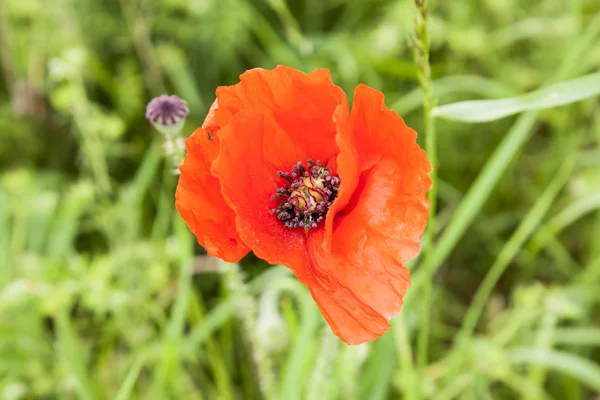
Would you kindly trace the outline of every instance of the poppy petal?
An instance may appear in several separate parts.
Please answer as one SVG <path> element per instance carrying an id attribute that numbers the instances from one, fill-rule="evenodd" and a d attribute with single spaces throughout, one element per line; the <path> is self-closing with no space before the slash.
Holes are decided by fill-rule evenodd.
<path id="1" fill-rule="evenodd" d="M 338 168 L 341 173 L 352 170 L 351 165 L 345 169 L 341 166 L 356 160 L 356 171 L 362 182 L 362 190 L 355 189 L 349 202 L 336 217 L 336 224 L 340 225 L 344 219 L 353 220 L 357 228 L 363 225 L 371 227 L 374 232 L 380 232 L 389 237 L 403 240 L 415 244 L 397 249 L 399 262 L 403 263 L 413 258 L 419 252 L 419 242 L 427 222 L 429 205 L 425 195 L 432 185 L 428 174 L 432 170 L 425 153 L 417 144 L 415 131 L 407 127 L 402 118 L 385 106 L 383 93 L 360 84 L 355 91 L 351 120 L 351 142 L 361 151 L 356 154 L 344 154 L 355 151 L 351 146 L 340 146 L 340 153 L 338 157 Z M 340 187 L 340 196 L 348 196 Z M 343 184 L 344 177 L 340 175 Z M 333 225 L 332 230 L 338 229 Z"/>
<path id="2" fill-rule="evenodd" d="M 348 313 L 327 311 L 329 317 L 328 321 L 338 336 L 348 343 L 359 343 L 376 338 L 385 332 L 389 326 L 386 322 L 402 309 L 404 295 L 410 284 L 410 275 L 408 269 L 403 266 L 403 261 L 412 258 L 419 251 L 419 241 L 404 237 L 403 227 L 409 219 L 400 209 L 408 211 L 423 206 L 419 203 L 395 205 L 395 192 L 389 189 L 389 182 L 399 178 L 395 163 L 390 158 L 381 161 L 367 173 L 361 176 L 356 192 L 344 213 L 348 212 L 335 227 L 330 252 L 323 245 L 322 238 L 317 235 L 311 235 L 308 244 L 309 254 L 315 270 L 328 276 L 330 280 L 336 283 L 338 295 L 329 294 L 321 299 L 326 302 L 318 305 L 324 310 L 334 307 L 338 310 L 345 310 L 347 304 L 352 304 L 350 310 L 352 315 L 363 314 L 361 318 L 366 324 L 367 330 L 358 330 L 347 322 Z M 314 300 L 319 301 L 316 295 Z"/>
<path id="3" fill-rule="evenodd" d="M 238 261 L 250 251 L 241 240 L 235 228 L 235 216 L 232 209 L 225 202 L 221 194 L 220 182 L 210 173 L 210 165 L 218 153 L 218 144 L 214 141 L 208 139 L 208 132 L 202 128 L 198 128 L 186 141 L 187 154 L 183 163 L 180 168 L 181 173 L 175 196 L 176 200 L 176 206 L 181 215 L 197 238 L 200 245 L 204 247 L 209 255 L 219 257 L 226 261 L 233 262 Z"/>
<path id="4" fill-rule="evenodd" d="M 338 212 L 342 210 L 348 203 L 357 186 L 359 177 L 358 166 L 358 156 L 354 136 L 352 135 L 353 123 L 347 104 L 341 104 L 334 112 L 333 119 L 336 124 L 337 129 L 336 140 L 339 150 L 336 160 L 336 170 L 341 182 L 337 198 L 330 207 L 326 216 L 325 227 L 324 245 L 326 249 L 330 249 L 334 220 Z"/>
<path id="5" fill-rule="evenodd" d="M 337 210 L 332 208 L 328 212 L 337 211 L 331 226 L 322 237 L 312 235 L 307 245 L 314 269 L 326 275 L 353 296 L 355 310 L 361 309 L 365 314 L 373 311 L 381 318 L 388 320 L 401 310 L 403 297 L 410 284 L 409 270 L 402 264 L 418 255 L 420 247 L 420 240 L 428 218 L 428 205 L 426 194 L 432 184 L 427 174 L 432 169 L 423 152 L 416 143 L 416 133 L 405 125 L 403 120 L 385 107 L 383 95 L 377 91 L 362 85 L 356 88 L 350 130 L 340 130 L 339 134 L 350 133 L 350 139 L 338 138 L 338 143 L 348 141 L 353 145 L 341 146 L 338 158 L 338 171 L 343 182 L 349 175 L 351 192 Z M 329 316 L 336 327 L 336 332 L 342 339 L 371 340 L 368 335 L 363 337 L 343 322 L 348 316 L 341 312 L 335 313 L 330 312 Z M 342 303 L 347 300 L 331 295 L 327 301 Z M 377 328 L 370 334 L 383 333 L 374 318 L 373 325 Z M 319 304 L 323 309 L 333 305 Z M 337 201 L 344 195 L 340 189 L 340 195 Z M 327 235 L 332 238 L 328 244 Z M 355 148 L 361 149 L 357 154 Z"/>
<path id="6" fill-rule="evenodd" d="M 233 262 L 250 250 L 270 263 L 287 265 L 306 284 L 333 331 L 350 345 L 375 339 L 389 329 L 389 319 L 402 309 L 404 295 L 410 284 L 410 274 L 404 264 L 418 253 L 428 214 L 427 192 L 432 184 L 428 176 L 431 169 L 424 152 L 416 143 L 416 133 L 396 114 L 385 107 L 383 94 L 363 85 L 357 86 L 351 113 L 344 92 L 332 83 L 328 70 L 317 70 L 309 75 L 280 65 L 271 71 L 257 69 L 248 71 L 241 76 L 238 85 L 217 88 L 217 98 L 211 107 L 203 125 L 187 142 L 188 151 L 177 191 L 177 208 L 209 253 Z M 273 195 L 286 182 L 277 171 L 288 172 L 299 161 L 304 162 L 309 158 L 326 162 L 330 172 L 341 179 L 337 198 L 331 205 L 323 224 L 309 230 L 289 229 L 272 213 L 279 201 Z"/>
<path id="7" fill-rule="evenodd" d="M 340 149 L 337 159 L 338 171 L 341 181 L 340 189 L 338 197 L 332 206 L 327 216 L 326 226 L 325 247 L 330 248 L 333 223 L 337 213 L 344 209 L 355 190 L 359 175 L 371 167 L 385 156 L 390 156 L 411 174 L 404 174 L 405 179 L 413 179 L 412 184 L 420 186 L 421 192 L 414 192 L 417 196 L 425 194 L 431 186 L 431 182 L 426 175 L 432 170 L 425 153 L 416 142 L 417 133 L 405 124 L 402 118 L 385 106 L 383 93 L 360 83 L 355 90 L 351 117 L 341 127 L 339 123 L 336 140 Z"/>
<path id="8" fill-rule="evenodd" d="M 259 257 L 273 264 L 283 264 L 302 274 L 308 261 L 305 243 L 306 238 L 302 230 L 293 230 L 285 227 L 270 210 L 276 207 L 276 202 L 271 198 L 282 181 L 272 163 L 273 159 L 286 158 L 286 154 L 296 151 L 293 146 L 288 145 L 289 139 L 271 117 L 255 110 L 240 110 L 233 118 L 230 123 L 219 131 L 221 146 L 219 156 L 213 163 L 212 172 L 220 181 L 222 192 L 226 200 L 235 213 L 237 230 L 244 243 Z M 286 146 L 274 147 L 272 143 L 282 143 L 286 142 Z"/>
<path id="9" fill-rule="evenodd" d="M 240 83 L 230 86 L 218 87 L 217 92 L 217 99 L 213 104 L 203 126 L 215 130 L 225 127 L 239 111 L 245 109 L 257 110 L 270 115 L 292 141 L 299 154 L 303 154 L 316 160 L 326 161 L 338 151 L 335 140 L 336 126 L 332 118 L 335 109 L 341 104 L 347 104 L 346 96 L 342 89 L 334 85 L 327 69 L 319 69 L 309 74 L 305 74 L 289 67 L 278 66 L 272 70 L 252 69 L 240 75 Z M 284 166 L 287 170 L 297 161 L 307 161 L 303 159 L 297 158 Z"/>
<path id="10" fill-rule="evenodd" d="M 353 260 L 342 253 L 337 252 L 333 253 L 326 250 L 322 245 L 325 232 L 322 230 L 310 235 L 307 245 L 311 260 L 311 265 L 309 277 L 303 281 L 308 287 L 319 308 L 335 334 L 348 344 L 358 344 L 375 339 L 383 334 L 390 326 L 387 318 L 366 302 L 372 296 L 374 291 L 382 289 L 389 293 L 389 287 L 382 283 L 388 279 L 384 274 L 377 278 L 369 275 L 378 271 L 360 271 L 369 265 L 362 265 L 348 264 Z"/>
<path id="11" fill-rule="evenodd" d="M 383 93 L 360 83 L 356 88 L 354 96 L 352 113 L 353 127 L 353 136 L 356 145 L 360 149 L 359 168 L 361 172 L 368 169 L 380 159 L 388 156 L 394 159 L 405 172 L 404 176 L 420 186 L 420 195 L 426 194 L 432 184 L 428 176 L 432 168 L 426 157 L 425 151 L 416 143 L 417 133 L 406 125 L 403 119 L 386 107 Z M 410 193 L 415 188 L 411 188 Z"/>

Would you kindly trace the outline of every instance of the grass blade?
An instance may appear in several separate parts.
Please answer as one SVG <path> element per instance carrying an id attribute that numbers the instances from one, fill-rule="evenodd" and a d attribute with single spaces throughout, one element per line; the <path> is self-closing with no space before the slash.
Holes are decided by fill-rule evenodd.
<path id="1" fill-rule="evenodd" d="M 570 328 L 559 328 L 554 331 L 553 340 L 556 344 L 586 346 L 593 346 L 600 347 L 600 328 L 596 327 L 574 327 Z"/>
<path id="2" fill-rule="evenodd" d="M 563 166 L 534 205 L 527 214 L 519 226 L 502 249 L 477 291 L 464 319 L 461 330 L 457 337 L 457 342 L 465 341 L 471 335 L 484 308 L 486 302 L 500 278 L 529 237 L 533 232 L 551 206 L 553 201 L 569 178 L 574 165 L 574 159 L 572 156 Z"/>
<path id="3" fill-rule="evenodd" d="M 78 339 L 74 328 L 71 324 L 70 317 L 64 309 L 55 318 L 57 338 L 58 343 L 60 347 L 62 357 L 69 370 L 73 375 L 75 383 L 75 389 L 80 399 L 87 400 L 94 400 L 106 398 L 100 390 L 99 386 L 93 384 L 95 383 L 88 374 L 86 363 L 84 359 L 85 355 L 84 348 Z"/>
<path id="4" fill-rule="evenodd" d="M 570 104 L 600 94 L 600 73 L 594 73 L 568 81 L 555 84 L 529 93 L 524 95 L 505 99 L 467 101 L 448 104 L 437 107 L 431 112 L 433 116 L 464 122 L 487 122 L 503 118 L 523 111 L 545 109 Z"/>
<path id="5" fill-rule="evenodd" d="M 512 351 L 509 356 L 509 362 L 512 364 L 531 364 L 542 365 L 559 372 L 569 375 L 587 385 L 594 390 L 600 391 L 600 366 L 590 361 L 575 355 L 558 351 L 544 349 L 528 348 L 520 348 Z"/>

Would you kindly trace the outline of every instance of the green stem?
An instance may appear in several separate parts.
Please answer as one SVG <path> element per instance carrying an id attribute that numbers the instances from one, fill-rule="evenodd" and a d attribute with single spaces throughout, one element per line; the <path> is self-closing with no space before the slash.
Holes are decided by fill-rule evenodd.
<path id="1" fill-rule="evenodd" d="M 311 379 L 307 399 L 314 400 L 324 399 L 328 398 L 328 390 L 331 383 L 332 367 L 339 350 L 339 339 L 334 336 L 330 328 L 327 325 L 324 330 L 320 351 L 318 355 Z"/>
<path id="2" fill-rule="evenodd" d="M 574 157 L 571 156 L 557 173 L 555 177 L 545 190 L 525 217 L 522 222 L 504 246 L 479 287 L 465 316 L 463 322 L 461 329 L 457 336 L 456 342 L 462 345 L 468 342 L 476 326 L 480 316 L 496 284 L 531 234 L 546 214 L 554 200 L 567 181 L 570 175 L 574 165 Z"/>
<path id="3" fill-rule="evenodd" d="M 129 29 L 135 49 L 141 61 L 143 76 L 149 89 L 155 95 L 166 92 L 166 87 L 160 63 L 155 53 L 154 47 L 152 42 L 150 29 L 141 11 L 136 8 L 136 2 L 129 0 L 120 0 L 120 6 L 125 22 Z"/>
<path id="4" fill-rule="evenodd" d="M 404 314 L 400 314 L 397 318 L 394 319 L 392 327 L 397 351 L 400 363 L 398 375 L 403 377 L 401 386 L 404 397 L 408 400 L 413 400 L 419 398 L 421 387 L 420 382 L 417 378 L 416 373 L 418 372 L 415 368 L 408 329 L 406 323 Z"/>
<path id="5" fill-rule="evenodd" d="M 253 362 L 259 385 L 263 398 L 267 400 L 274 399 L 274 390 L 275 384 L 273 371 L 271 361 L 257 336 L 258 334 L 256 310 L 256 305 L 254 300 L 249 293 L 241 272 L 237 264 L 224 263 L 224 277 L 229 290 L 236 303 L 239 317 L 241 319 L 249 348 L 253 358 Z"/>
<path id="6" fill-rule="evenodd" d="M 173 165 L 175 169 L 175 174 L 179 175 L 179 167 L 183 162 L 185 155 L 185 149 L 183 139 L 178 135 L 173 137 L 165 136 L 165 151 L 166 155 L 170 157 Z"/>
<path id="7" fill-rule="evenodd" d="M 558 316 L 551 312 L 544 316 L 540 324 L 536 339 L 535 347 L 547 350 L 551 349 L 552 345 L 552 340 L 558 320 Z M 532 382 L 533 386 L 539 388 L 539 390 L 531 393 L 523 393 L 522 398 L 525 399 L 533 399 L 537 400 L 541 399 L 538 393 L 543 391 L 547 373 L 547 366 L 540 364 L 532 364 L 528 372 L 528 380 Z"/>
<path id="8" fill-rule="evenodd" d="M 434 121 L 431 115 L 431 111 L 435 105 L 429 58 L 430 42 L 428 27 L 428 0 L 415 0 L 415 4 L 418 10 L 418 14 L 415 21 L 415 38 L 412 45 L 418 72 L 417 76 L 423 93 L 423 107 L 425 139 L 425 146 L 428 158 L 432 166 L 430 177 L 433 185 L 428 193 L 428 198 L 430 206 L 429 213 L 429 219 L 426 233 L 427 243 L 425 250 L 426 265 L 431 266 L 431 258 L 433 254 L 433 249 L 435 230 L 435 218 L 437 198 L 437 177 L 436 173 L 437 165 L 436 140 Z M 428 267 L 425 272 L 426 278 L 423 294 L 422 307 L 422 328 L 419 335 L 417 363 L 419 371 L 423 373 L 427 360 L 430 325 L 432 297 L 432 277 L 434 270 Z"/>
<path id="9" fill-rule="evenodd" d="M 539 111 L 532 110 L 522 114 L 507 133 L 490 158 L 454 212 L 451 219 L 436 245 L 435 251 L 430 261 L 426 261 L 426 267 L 412 274 L 412 286 L 405 299 L 405 305 L 411 302 L 414 297 L 421 293 L 420 291 L 429 279 L 429 275 L 439 269 L 455 247 L 477 215 L 504 172 L 530 136 Z M 600 14 L 596 15 L 588 25 L 575 44 L 571 46 L 570 54 L 566 57 L 551 81 L 555 82 L 563 79 L 577 72 L 581 66 L 581 58 L 600 33 Z"/>
<path id="10" fill-rule="evenodd" d="M 18 75 L 13 58 L 13 50 L 9 36 L 10 30 L 6 8 L 3 0 L 0 0 L 0 69 L 4 75 L 4 79 L 8 92 L 12 96 L 14 96 L 14 87 L 16 80 L 17 82 Z"/>

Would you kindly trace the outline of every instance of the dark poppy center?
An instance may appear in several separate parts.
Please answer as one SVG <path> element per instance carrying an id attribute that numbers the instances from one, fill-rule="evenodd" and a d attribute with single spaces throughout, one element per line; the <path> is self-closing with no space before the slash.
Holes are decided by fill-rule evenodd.
<path id="1" fill-rule="evenodd" d="M 340 180 L 337 175 L 331 175 L 325 164 L 308 158 L 306 166 L 300 161 L 288 172 L 277 171 L 279 176 L 286 179 L 288 183 L 278 188 L 272 199 L 278 201 L 278 207 L 270 211 L 289 229 L 302 228 L 306 231 L 311 228 L 316 228 L 318 223 L 323 221 L 329 208 L 338 195 Z"/>

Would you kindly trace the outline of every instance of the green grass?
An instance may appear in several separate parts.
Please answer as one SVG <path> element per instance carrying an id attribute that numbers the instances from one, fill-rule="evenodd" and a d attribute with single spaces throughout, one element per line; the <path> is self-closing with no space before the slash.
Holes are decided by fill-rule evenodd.
<path id="1" fill-rule="evenodd" d="M 428 29 L 435 123 L 436 172 L 437 210 L 421 256 L 411 264 L 413 283 L 403 310 L 385 336 L 371 343 L 351 348 L 333 337 L 305 287 L 284 266 L 269 266 L 251 256 L 224 270 L 207 258 L 175 211 L 173 197 L 177 179 L 162 151 L 162 140 L 144 118 L 145 103 L 164 91 L 186 98 L 191 109 L 184 134 L 201 124 L 218 85 L 233 84 L 245 69 L 284 64 L 307 72 L 318 67 L 330 68 L 334 79 L 349 95 L 360 81 L 385 92 L 387 103 L 418 131 L 425 146 L 423 102 L 429 110 L 432 100 L 423 95 L 423 65 L 415 62 L 409 45 L 417 10 L 411 0 L 155 0 L 53 0 L 0 0 L 0 399 L 400 399 L 592 399 L 600 395 L 600 99 L 591 85 L 573 86 L 567 82 L 589 74 L 595 82 L 600 66 L 600 6 L 596 1 L 429 1 Z M 472 108 L 446 103 L 513 98 L 510 111 L 497 108 L 508 102 L 475 103 Z M 575 102 L 567 104 L 545 95 L 557 88 Z M 444 119 L 444 110 L 452 110 L 455 121 Z"/>

